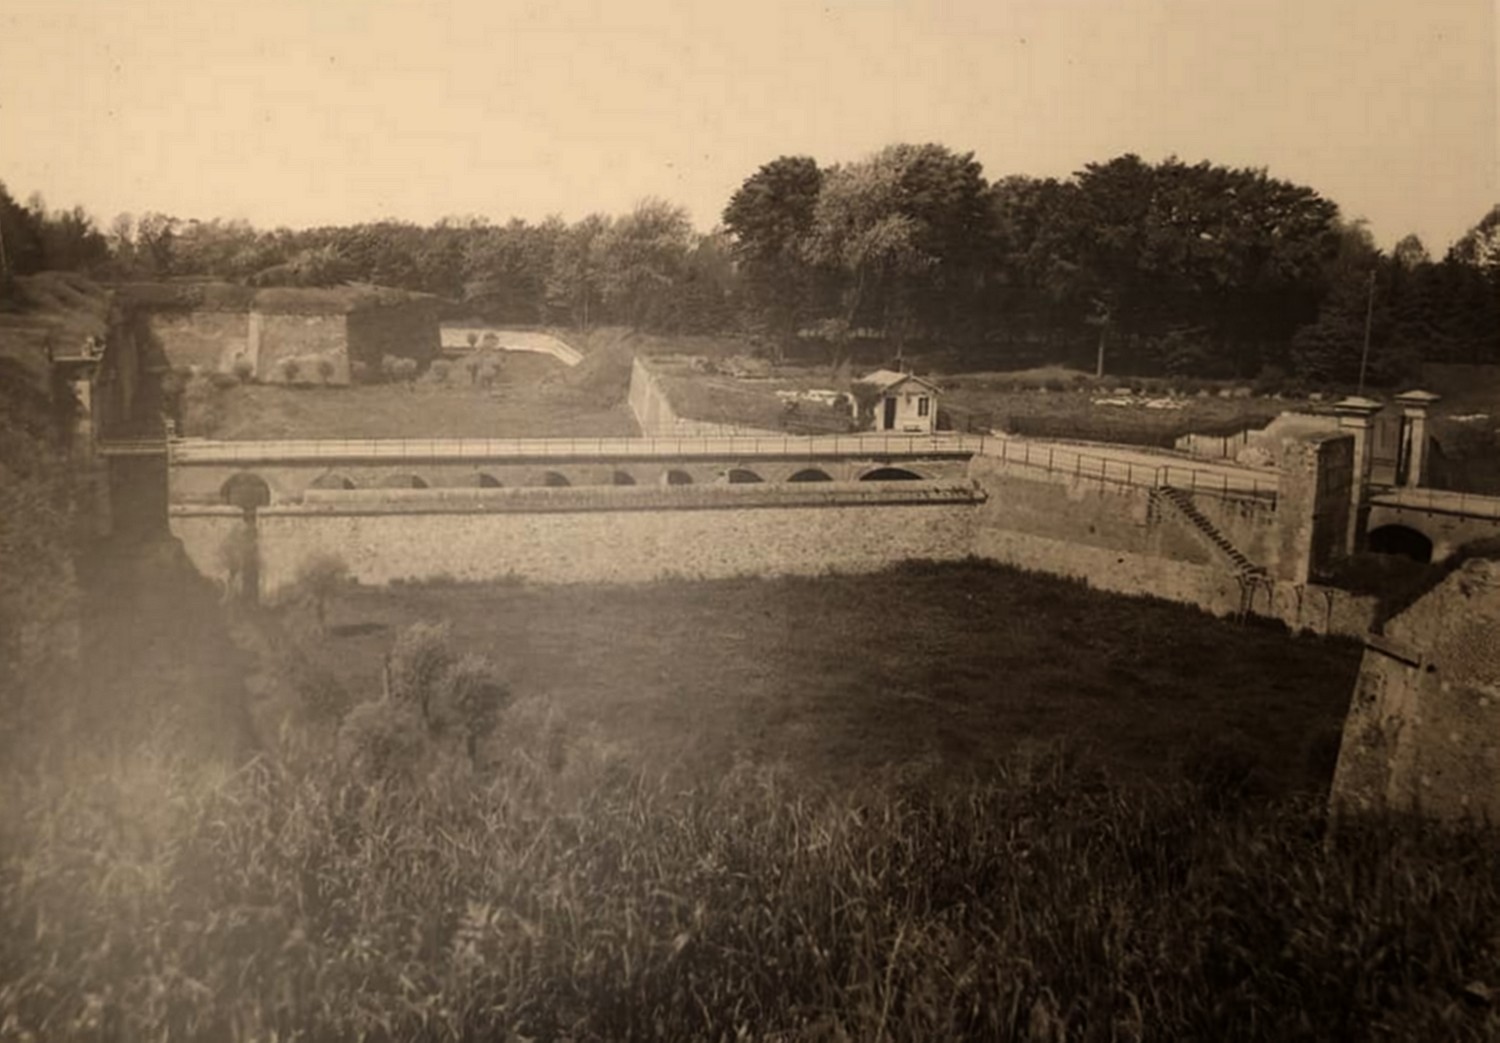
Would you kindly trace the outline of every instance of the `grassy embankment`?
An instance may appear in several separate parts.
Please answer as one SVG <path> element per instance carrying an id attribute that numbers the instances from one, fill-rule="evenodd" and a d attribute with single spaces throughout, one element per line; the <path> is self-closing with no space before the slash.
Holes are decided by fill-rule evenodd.
<path id="1" fill-rule="evenodd" d="M 321 438 L 413 438 L 628 437 L 639 432 L 626 401 L 629 378 L 629 354 L 610 344 L 602 344 L 573 369 L 546 355 L 516 352 L 481 352 L 479 360 L 492 367 L 490 377 L 476 382 L 464 360 L 440 363 L 416 382 L 339 387 L 232 384 L 223 387 L 204 379 L 191 381 L 184 400 L 184 433 L 228 439 Z"/>

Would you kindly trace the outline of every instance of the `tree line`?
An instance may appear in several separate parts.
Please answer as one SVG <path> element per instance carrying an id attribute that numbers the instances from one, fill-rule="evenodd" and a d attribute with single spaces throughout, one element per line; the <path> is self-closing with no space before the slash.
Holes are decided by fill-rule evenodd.
<path id="1" fill-rule="evenodd" d="M 7 272 L 72 267 L 126 280 L 208 275 L 258 285 L 322 285 L 361 280 L 437 294 L 488 321 L 582 327 L 615 323 L 655 332 L 749 334 L 777 354 L 817 349 L 836 362 L 864 343 L 887 356 L 942 348 L 989 369 L 1057 361 L 1096 366 L 1104 372 L 1245 378 L 1277 372 L 1330 383 L 1355 380 L 1369 341 L 1368 376 L 1375 383 L 1403 380 L 1423 361 L 1500 362 L 1500 205 L 1437 260 L 1411 235 L 1388 253 L 1377 248 L 1367 228 L 1310 188 L 1271 177 L 1263 170 L 1125 156 L 1091 164 L 1067 179 L 1008 176 L 989 182 L 975 156 L 933 144 L 897 144 L 859 161 L 825 166 L 806 156 L 780 156 L 750 174 L 728 202 L 719 228 L 699 234 L 682 206 L 646 199 L 626 214 L 494 224 L 481 217 L 446 219 L 429 226 L 393 221 L 302 229 L 257 230 L 245 222 L 120 215 L 102 232 L 81 209 L 50 212 L 38 198 L 19 205 L 0 187 L 0 222 Z"/>

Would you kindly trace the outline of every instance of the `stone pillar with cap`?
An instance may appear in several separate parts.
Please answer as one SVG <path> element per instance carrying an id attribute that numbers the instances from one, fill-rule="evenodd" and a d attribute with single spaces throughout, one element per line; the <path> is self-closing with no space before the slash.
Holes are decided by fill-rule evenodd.
<path id="1" fill-rule="evenodd" d="M 1334 404 L 1341 430 L 1353 436 L 1354 442 L 1353 476 L 1350 485 L 1350 512 L 1345 546 L 1350 554 L 1359 548 L 1359 538 L 1363 521 L 1363 507 L 1367 489 L 1370 470 L 1371 439 L 1370 430 L 1374 416 L 1384 408 L 1382 403 L 1364 397 L 1348 397 Z"/>
<path id="2" fill-rule="evenodd" d="M 1404 435 L 1401 450 L 1404 455 L 1402 465 L 1404 487 L 1421 487 L 1428 476 L 1430 447 L 1428 424 L 1431 408 L 1442 396 L 1423 390 L 1415 389 L 1396 396 L 1396 402 L 1403 407 Z"/>

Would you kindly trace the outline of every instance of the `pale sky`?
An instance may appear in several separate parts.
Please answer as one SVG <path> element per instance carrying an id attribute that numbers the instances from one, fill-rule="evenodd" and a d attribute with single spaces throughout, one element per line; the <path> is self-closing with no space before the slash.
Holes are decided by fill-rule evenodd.
<path id="1" fill-rule="evenodd" d="M 990 180 L 1013 173 L 1059 177 L 1124 152 L 1255 167 L 1314 188 L 1369 224 L 1382 247 L 1415 230 L 1436 256 L 1500 200 L 1496 0 L 624 0 L 0 0 L 0 177 L 18 199 L 40 190 L 52 206 L 82 205 L 103 222 L 121 211 L 248 219 L 259 226 L 327 224 L 393 217 L 427 223 L 445 215 L 482 214 L 494 220 L 623 211 L 651 194 L 686 205 L 701 228 L 713 227 L 733 190 L 761 164 L 783 154 L 810 154 L 824 164 L 859 159 L 888 142 L 936 142 L 978 155 Z"/>

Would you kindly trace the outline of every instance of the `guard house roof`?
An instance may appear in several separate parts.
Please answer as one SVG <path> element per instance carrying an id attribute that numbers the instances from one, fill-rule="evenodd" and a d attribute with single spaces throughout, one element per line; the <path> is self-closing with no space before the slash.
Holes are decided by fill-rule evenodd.
<path id="1" fill-rule="evenodd" d="M 886 393 L 907 382 L 911 382 L 920 386 L 933 393 L 937 393 L 940 389 L 933 383 L 923 378 L 910 374 L 881 368 L 858 379 L 857 383 L 868 385 L 879 389 L 882 393 Z"/>

